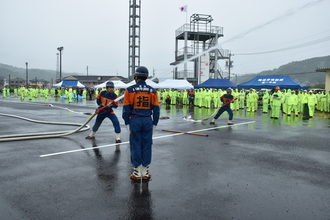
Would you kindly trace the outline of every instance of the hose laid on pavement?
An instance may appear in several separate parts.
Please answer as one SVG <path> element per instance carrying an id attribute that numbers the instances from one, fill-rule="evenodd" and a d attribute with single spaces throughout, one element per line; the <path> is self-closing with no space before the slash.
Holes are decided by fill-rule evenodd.
<path id="1" fill-rule="evenodd" d="M 22 134 L 10 135 L 0 136 L 0 142 L 11 141 L 25 140 L 34 139 L 53 138 L 65 136 L 75 133 L 79 131 L 84 131 L 89 129 L 90 127 L 91 126 L 87 125 L 97 113 L 93 113 L 84 124 L 71 123 L 63 122 L 52 122 L 40 121 L 18 116 L 8 114 L 0 113 L 0 115 L 4 116 L 17 118 L 37 123 L 50 124 L 64 125 L 68 125 L 81 126 L 76 129 L 71 131 L 54 132 L 38 133 Z M 114 102 L 116 102 L 124 98 L 124 95 L 121 95 L 114 100 Z M 74 113 L 79 113 L 81 112 L 76 112 L 71 110 L 67 108 L 62 108 L 64 109 Z M 49 104 L 47 104 L 47 106 L 54 107 L 53 105 Z M 106 105 L 103 109 L 107 107 Z M 89 114 L 87 113 L 82 113 L 85 114 Z"/>
<path id="2" fill-rule="evenodd" d="M 65 136 L 75 133 L 79 131 L 84 131 L 89 129 L 90 127 L 91 126 L 87 125 L 89 122 L 96 114 L 92 114 L 84 124 L 71 123 L 63 122 L 52 122 L 40 121 L 18 116 L 7 114 L 0 113 L 0 115 L 4 116 L 17 118 L 25 120 L 32 122 L 39 123 L 48 124 L 67 125 L 80 126 L 76 129 L 71 131 L 54 132 L 38 133 L 22 134 L 10 135 L 0 136 L 0 142 L 11 141 L 25 140 L 34 139 L 53 138 Z"/>

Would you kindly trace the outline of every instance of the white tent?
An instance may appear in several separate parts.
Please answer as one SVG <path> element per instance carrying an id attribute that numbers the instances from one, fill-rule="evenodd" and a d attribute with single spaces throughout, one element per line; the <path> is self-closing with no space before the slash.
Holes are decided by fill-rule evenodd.
<path id="1" fill-rule="evenodd" d="M 111 80 L 114 84 L 115 88 L 127 88 L 129 85 L 122 82 L 123 81 L 117 80 Z M 109 81 L 106 81 L 98 85 L 94 86 L 94 88 L 104 88 L 106 87 L 106 83 Z"/>
<path id="2" fill-rule="evenodd" d="M 150 79 L 147 79 L 146 82 L 146 84 L 151 86 L 155 88 L 156 88 L 156 87 L 158 84 L 154 82 Z M 129 86 L 136 84 L 135 80 L 132 81 L 127 84 Z"/>
<path id="3" fill-rule="evenodd" d="M 195 87 L 186 80 L 182 80 L 168 79 L 164 80 L 166 81 L 161 82 L 155 86 L 153 87 L 156 88 L 173 89 L 192 89 Z"/>

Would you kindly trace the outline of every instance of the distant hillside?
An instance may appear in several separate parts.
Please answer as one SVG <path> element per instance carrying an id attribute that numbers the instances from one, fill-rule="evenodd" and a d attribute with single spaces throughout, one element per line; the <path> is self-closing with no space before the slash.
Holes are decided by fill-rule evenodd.
<path id="1" fill-rule="evenodd" d="M 301 61 L 296 61 L 283 65 L 276 69 L 263 71 L 257 74 L 247 74 L 242 76 L 238 76 L 237 80 L 237 84 L 243 83 L 252 79 L 257 76 L 262 75 L 262 76 L 269 75 L 289 75 L 291 78 L 300 83 L 308 86 L 312 86 L 316 84 L 325 84 L 325 72 L 316 72 L 316 68 L 330 67 L 330 56 L 326 56 L 324 57 L 320 57 L 312 58 Z"/>
<path id="2" fill-rule="evenodd" d="M 11 79 L 18 78 L 26 79 L 26 69 L 24 68 L 19 68 L 12 66 L 0 63 L 0 79 L 9 79 L 9 74 Z M 38 79 L 42 79 L 51 82 L 51 81 L 55 82 L 56 78 L 59 78 L 59 76 L 56 76 L 56 71 L 51 70 L 33 69 L 28 69 L 28 76 L 29 80 L 37 78 Z M 62 73 L 62 77 L 64 77 L 72 75 L 77 75 L 77 73 Z"/>
<path id="3" fill-rule="evenodd" d="M 330 67 L 330 56 L 326 56 L 324 57 L 319 57 L 308 59 L 301 61 L 296 61 L 283 65 L 276 69 L 263 71 L 259 73 L 253 74 L 247 74 L 237 77 L 237 84 L 243 83 L 248 81 L 252 79 L 258 75 L 288 75 L 296 81 L 300 83 L 308 86 L 312 86 L 316 84 L 325 84 L 325 72 L 316 72 L 315 70 L 318 68 Z M 25 68 L 19 68 L 4 64 L 0 64 L 0 79 L 9 79 L 9 74 L 11 79 L 18 78 L 16 77 L 26 79 L 26 72 Z M 36 78 L 54 82 L 59 77 L 56 73 L 56 71 L 50 70 L 32 69 L 28 69 L 29 79 L 34 79 Z M 73 73 L 62 73 L 62 77 L 66 77 L 72 75 L 83 75 L 85 74 Z M 236 78 L 230 80 L 236 83 Z"/>

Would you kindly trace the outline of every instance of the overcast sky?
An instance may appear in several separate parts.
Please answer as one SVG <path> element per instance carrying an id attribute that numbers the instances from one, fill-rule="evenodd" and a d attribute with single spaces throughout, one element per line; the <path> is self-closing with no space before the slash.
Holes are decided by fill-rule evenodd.
<path id="1" fill-rule="evenodd" d="M 330 0 L 202 0 L 142 0 L 141 7 L 141 65 L 148 67 L 150 72 L 155 69 L 156 77 L 161 79 L 171 78 L 173 67 L 168 64 L 174 61 L 175 39 L 175 31 L 189 20 L 192 14 L 202 14 L 211 15 L 213 19 L 212 25 L 223 27 L 224 36 L 219 39 L 220 46 L 234 54 L 232 58 L 234 67 L 231 72 L 235 74 L 256 73 L 265 70 L 270 70 L 293 61 L 298 61 L 314 57 L 330 55 Z M 25 68 L 25 62 L 29 62 L 29 68 L 56 70 L 57 66 L 57 48 L 63 45 L 62 66 L 62 72 L 87 73 L 86 69 L 88 65 L 90 75 L 117 75 L 128 77 L 128 42 L 129 0 L 4 0 L 0 0 L 0 63 Z M 179 8 L 187 4 L 187 12 L 181 12 Z M 225 62 L 218 62 L 225 72 Z"/>

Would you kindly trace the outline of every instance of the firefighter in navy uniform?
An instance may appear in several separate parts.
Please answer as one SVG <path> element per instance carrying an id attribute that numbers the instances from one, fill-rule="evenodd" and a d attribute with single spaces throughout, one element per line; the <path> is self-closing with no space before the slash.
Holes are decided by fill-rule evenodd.
<path id="1" fill-rule="evenodd" d="M 129 87 L 125 90 L 123 109 L 122 116 L 125 122 L 125 125 L 129 125 L 130 135 L 129 139 L 130 145 L 131 162 L 133 166 L 133 172 L 129 177 L 134 181 L 147 181 L 151 178 L 151 174 L 149 172 L 149 166 L 151 162 L 152 152 L 152 141 L 153 127 L 158 124 L 160 112 L 157 91 L 145 82 L 148 76 L 148 68 L 141 66 L 135 70 L 134 79 L 136 84 Z"/>
<path id="2" fill-rule="evenodd" d="M 95 134 L 101 125 L 103 121 L 105 118 L 109 118 L 111 121 L 113 125 L 116 136 L 115 140 L 117 144 L 118 143 L 121 143 L 120 136 L 121 130 L 119 121 L 112 108 L 117 108 L 118 106 L 118 102 L 114 102 L 114 101 L 117 97 L 117 96 L 114 92 L 114 84 L 111 80 L 106 83 L 106 90 L 105 90 L 98 94 L 97 98 L 96 96 L 96 101 L 99 106 L 98 109 L 99 109 L 105 106 L 109 106 L 107 108 L 102 111 L 98 113 L 94 126 L 92 127 L 92 131 L 90 135 L 85 138 L 88 139 L 93 139 L 95 138 Z"/>
<path id="3" fill-rule="evenodd" d="M 220 98 L 221 102 L 223 103 L 219 110 L 210 123 L 211 125 L 215 124 L 215 120 L 218 119 L 223 112 L 227 111 L 229 115 L 228 125 L 233 125 L 232 121 L 233 117 L 233 112 L 231 108 L 230 109 L 230 104 L 234 99 L 235 98 L 231 95 L 232 91 L 229 87 L 226 91 L 228 93 L 223 95 Z"/>
<path id="4" fill-rule="evenodd" d="M 188 93 L 189 106 L 194 106 L 195 93 L 193 89 L 191 89 Z"/>

